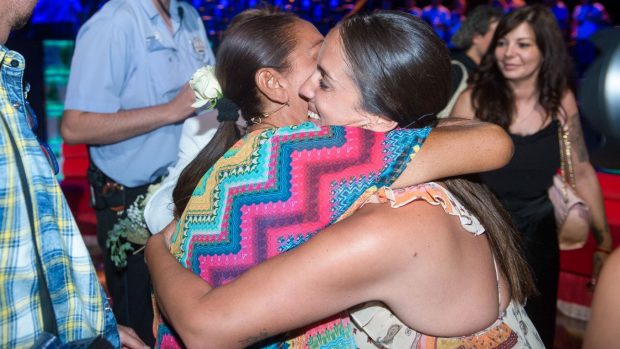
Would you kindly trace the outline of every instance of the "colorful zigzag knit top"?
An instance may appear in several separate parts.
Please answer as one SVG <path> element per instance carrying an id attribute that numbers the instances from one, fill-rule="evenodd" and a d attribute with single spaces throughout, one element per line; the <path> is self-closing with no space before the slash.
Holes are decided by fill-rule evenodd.
<path id="1" fill-rule="evenodd" d="M 401 173 L 427 137 L 432 128 L 410 129 L 399 129 L 386 133 L 378 133 L 354 127 L 319 127 L 309 122 L 301 125 L 255 131 L 248 134 L 227 151 L 200 180 L 178 224 L 172 239 L 171 251 L 181 263 L 215 287 L 232 280 L 248 269 L 267 259 L 298 246 L 320 230 L 348 216 L 362 205 L 367 198 L 383 186 L 390 186 Z M 309 348 L 327 346 L 331 348 L 354 348 L 353 330 L 347 314 L 340 314 L 319 325 L 300 332 L 301 336 L 285 336 L 265 342 L 261 347 Z M 158 346 L 168 348 L 180 347 L 180 341 L 164 323 L 160 322 L 157 336 Z"/>

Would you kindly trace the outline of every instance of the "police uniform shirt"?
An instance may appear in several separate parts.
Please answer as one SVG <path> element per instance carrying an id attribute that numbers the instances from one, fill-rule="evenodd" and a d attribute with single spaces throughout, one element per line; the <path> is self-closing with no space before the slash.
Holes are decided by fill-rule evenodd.
<path id="1" fill-rule="evenodd" d="M 207 39 L 203 23 L 197 11 L 189 4 L 175 0 L 170 0 L 170 11 L 173 30 L 169 30 L 151 0 L 112 0 L 83 25 L 78 34 L 64 108 L 87 112 L 110 113 L 159 105 L 171 101 L 198 68 L 206 64 L 214 64 L 215 59 Z M 90 146 L 91 159 L 107 176 L 128 187 L 135 187 L 153 182 L 157 178 L 165 174 L 167 167 L 176 161 L 182 123 L 165 126 L 144 134 L 114 144 Z"/>

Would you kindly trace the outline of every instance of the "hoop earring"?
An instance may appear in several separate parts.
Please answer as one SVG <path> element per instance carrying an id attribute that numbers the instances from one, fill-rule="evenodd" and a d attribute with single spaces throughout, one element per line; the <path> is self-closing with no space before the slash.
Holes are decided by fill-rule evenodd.
<path id="1" fill-rule="evenodd" d="M 250 121 L 255 124 L 262 124 L 263 120 L 274 114 L 279 111 L 285 107 L 289 107 L 290 106 L 289 101 L 287 101 L 274 110 L 270 112 L 266 112 L 254 117 L 250 118 Z"/>

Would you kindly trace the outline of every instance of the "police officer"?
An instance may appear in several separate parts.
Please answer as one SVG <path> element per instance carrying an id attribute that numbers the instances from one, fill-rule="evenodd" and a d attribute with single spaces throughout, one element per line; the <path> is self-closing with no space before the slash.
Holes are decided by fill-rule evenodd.
<path id="1" fill-rule="evenodd" d="M 195 113 L 191 106 L 194 96 L 187 82 L 195 70 L 204 65 L 214 63 L 214 57 L 208 41 L 202 20 L 196 10 L 186 2 L 175 0 L 110 0 L 79 31 L 72 63 L 61 129 L 64 140 L 69 144 L 88 144 L 91 163 L 88 175 L 96 210 L 98 242 L 105 252 L 105 271 L 108 288 L 112 298 L 114 312 L 119 323 L 133 327 L 146 344 L 153 345 L 152 328 L 152 312 L 149 277 L 141 253 L 128 253 L 126 266 L 120 267 L 112 263 L 111 250 L 105 246 L 108 235 L 120 218 L 127 217 L 127 210 L 140 196 L 145 194 L 149 185 L 158 181 L 176 160 L 182 121 Z M 135 252 L 140 246 L 133 246 Z"/>

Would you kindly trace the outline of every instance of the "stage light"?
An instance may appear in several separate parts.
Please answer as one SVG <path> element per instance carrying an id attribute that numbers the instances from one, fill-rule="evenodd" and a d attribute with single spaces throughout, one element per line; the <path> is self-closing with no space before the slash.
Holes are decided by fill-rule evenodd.
<path id="1" fill-rule="evenodd" d="M 592 41 L 601 52 L 595 61 L 586 71 L 578 93 L 581 108 L 585 117 L 591 126 L 602 135 L 602 141 L 599 147 L 591 152 L 591 159 L 593 164 L 599 167 L 614 169 L 620 169 L 620 27 L 600 31 L 591 38 Z"/>

